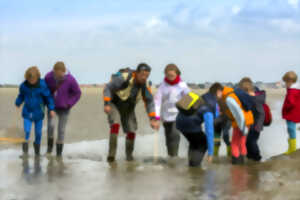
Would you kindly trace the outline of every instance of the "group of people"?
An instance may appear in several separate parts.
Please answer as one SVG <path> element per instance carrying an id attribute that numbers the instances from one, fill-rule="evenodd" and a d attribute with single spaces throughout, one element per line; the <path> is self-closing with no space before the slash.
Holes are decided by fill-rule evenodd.
<path id="1" fill-rule="evenodd" d="M 169 157 L 177 157 L 181 135 L 185 137 L 189 143 L 188 156 L 189 166 L 195 167 L 200 166 L 206 152 L 208 162 L 212 162 L 214 156 L 218 156 L 222 136 L 227 147 L 227 155 L 232 157 L 232 164 L 243 164 L 246 158 L 256 161 L 260 161 L 262 157 L 257 143 L 261 132 L 265 126 L 270 126 L 272 119 L 272 115 L 270 109 L 266 103 L 266 92 L 256 87 L 250 78 L 244 77 L 233 89 L 216 82 L 212 84 L 207 93 L 200 95 L 192 91 L 181 78 L 181 70 L 174 64 L 168 64 L 164 69 L 165 77 L 154 95 L 148 81 L 151 71 L 151 67 L 145 63 L 140 63 L 135 70 L 128 68 L 121 69 L 112 75 L 110 81 L 105 85 L 103 93 L 104 111 L 107 115 L 110 128 L 107 162 L 115 162 L 118 143 L 118 136 L 121 126 L 126 136 L 125 152 L 127 161 L 134 161 L 133 154 L 137 128 L 137 121 L 135 113 L 136 106 L 140 99 L 144 101 L 150 124 L 153 129 L 159 130 L 162 123 L 166 140 L 166 146 Z M 30 67 L 25 74 L 25 80 L 20 87 L 20 93 L 16 101 L 16 106 L 20 107 L 24 103 L 23 110 L 25 141 L 23 145 L 23 155 L 28 157 L 28 143 L 32 123 L 35 123 L 35 137 L 34 146 L 35 154 L 39 157 L 42 128 L 42 123 L 45 113 L 44 107 L 48 106 L 48 144 L 47 155 L 51 154 L 54 142 L 54 116 L 57 115 L 59 119 L 58 128 L 58 138 L 56 142 L 57 157 L 61 158 L 63 149 L 65 130 L 70 109 L 79 101 L 81 94 L 78 84 L 75 79 L 67 70 L 63 62 L 56 62 L 53 70 L 46 75 L 45 80 L 41 80 L 39 71 L 37 67 Z M 300 86 L 297 82 L 297 76 L 295 72 L 291 71 L 282 76 L 287 88 L 287 93 L 282 111 L 283 118 L 287 121 L 289 137 L 289 148 L 287 154 L 296 151 L 296 123 L 300 123 Z M 230 131 L 232 127 L 232 140 L 230 140 Z"/>

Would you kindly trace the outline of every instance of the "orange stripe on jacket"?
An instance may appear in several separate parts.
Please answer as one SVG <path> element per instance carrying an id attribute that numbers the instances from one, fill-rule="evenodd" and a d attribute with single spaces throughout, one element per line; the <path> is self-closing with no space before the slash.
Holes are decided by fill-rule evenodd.
<path id="1" fill-rule="evenodd" d="M 109 97 L 104 97 L 104 101 L 107 102 L 111 101 L 111 98 Z"/>
<path id="2" fill-rule="evenodd" d="M 156 117 L 156 113 L 154 112 L 152 112 L 148 114 L 150 118 L 151 117 Z"/>
<path id="3" fill-rule="evenodd" d="M 248 126 L 248 127 L 254 124 L 254 119 L 252 111 L 248 111 L 244 110 L 241 102 L 234 92 L 234 89 L 229 87 L 224 87 L 223 92 L 223 101 L 226 102 L 226 98 L 229 97 L 233 98 L 238 104 L 242 110 L 244 115 L 246 126 Z M 228 107 L 227 109 L 226 107 L 225 111 L 225 113 L 229 118 L 232 122 L 233 129 L 234 128 L 239 127 Z"/>

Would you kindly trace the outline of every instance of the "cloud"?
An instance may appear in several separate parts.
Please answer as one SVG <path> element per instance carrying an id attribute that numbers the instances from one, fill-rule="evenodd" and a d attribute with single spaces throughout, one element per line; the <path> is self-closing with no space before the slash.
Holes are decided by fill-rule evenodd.
<path id="1" fill-rule="evenodd" d="M 290 19 L 274 19 L 270 21 L 270 24 L 275 27 L 279 28 L 282 32 L 287 33 L 299 33 L 300 35 L 300 23 L 298 23 L 294 20 Z"/>
<path id="2" fill-rule="evenodd" d="M 232 7 L 232 11 L 233 15 L 236 15 L 240 13 L 241 9 L 241 7 L 237 5 L 235 5 Z"/>
<path id="3" fill-rule="evenodd" d="M 288 4 L 294 8 L 297 9 L 299 4 L 299 0 L 288 0 Z"/>

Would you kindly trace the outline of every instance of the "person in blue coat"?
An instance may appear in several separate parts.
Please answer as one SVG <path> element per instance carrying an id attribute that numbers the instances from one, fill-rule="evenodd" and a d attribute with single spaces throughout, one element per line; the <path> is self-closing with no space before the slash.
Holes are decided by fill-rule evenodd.
<path id="1" fill-rule="evenodd" d="M 176 121 L 176 126 L 178 130 L 182 132 L 182 133 L 189 142 L 189 153 L 188 151 L 189 166 L 194 167 L 199 167 L 207 150 L 208 154 L 207 158 L 208 162 L 212 162 L 214 150 L 214 120 L 219 114 L 217 100 L 221 99 L 222 95 L 223 87 L 220 83 L 214 83 L 210 88 L 208 92 L 202 96 L 202 100 L 204 100 L 204 103 L 200 105 L 200 106 L 193 115 L 188 115 L 183 112 L 179 112 Z M 204 130 L 203 132 L 202 125 L 204 122 Z"/>
<path id="2" fill-rule="evenodd" d="M 22 116 L 24 120 L 25 141 L 22 146 L 23 152 L 23 157 L 28 157 L 28 144 L 30 137 L 31 128 L 33 123 L 35 124 L 35 140 L 33 145 L 34 147 L 35 155 L 38 156 L 40 155 L 40 147 L 42 135 L 43 120 L 45 115 L 45 106 L 46 104 L 52 116 L 55 116 L 54 110 L 55 106 L 54 105 L 54 101 L 50 92 L 44 80 L 40 79 L 40 73 L 38 68 L 34 66 L 27 69 L 25 76 L 25 81 L 20 85 L 19 90 L 19 94 L 15 102 L 16 107 L 19 109 L 23 103 Z"/>

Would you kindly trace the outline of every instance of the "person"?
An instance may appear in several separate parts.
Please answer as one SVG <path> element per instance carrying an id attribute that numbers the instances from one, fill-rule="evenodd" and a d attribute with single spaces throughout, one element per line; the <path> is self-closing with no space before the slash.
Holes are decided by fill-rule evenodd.
<path id="1" fill-rule="evenodd" d="M 67 69 L 64 63 L 60 61 L 55 63 L 53 70 L 48 73 L 45 77 L 45 80 L 49 88 L 54 99 L 55 105 L 55 111 L 58 117 L 58 134 L 56 142 L 56 152 L 57 158 L 61 158 L 63 150 L 64 145 L 65 133 L 69 115 L 70 111 L 73 107 L 80 99 L 81 95 L 81 91 L 79 86 L 76 80 L 72 75 Z M 48 113 L 48 128 L 47 155 L 50 156 L 52 152 L 54 143 L 55 118 Z"/>
<path id="2" fill-rule="evenodd" d="M 35 140 L 33 144 L 34 148 L 35 156 L 38 158 L 40 154 L 40 147 L 42 136 L 42 131 L 44 115 L 45 105 L 47 105 L 49 112 L 49 116 L 50 114 L 53 118 L 55 114 L 54 110 L 55 108 L 53 99 L 49 90 L 44 80 L 39 77 L 41 77 L 39 69 L 35 66 L 34 66 L 27 69 L 25 75 L 25 81 L 20 85 L 19 89 L 19 93 L 17 98 L 15 102 L 16 107 L 19 109 L 23 103 L 22 116 L 24 120 L 25 141 L 22 145 L 23 154 L 22 158 L 27 158 L 28 156 L 29 142 L 32 125 L 34 122 L 35 128 Z"/>
<path id="3" fill-rule="evenodd" d="M 156 118 L 154 100 L 149 84 L 147 82 L 149 76 L 151 72 L 151 67 L 145 63 L 140 63 L 135 71 L 128 69 L 122 69 L 117 73 L 113 75 L 110 82 L 104 87 L 104 112 L 108 115 L 108 119 L 110 126 L 110 130 L 109 147 L 107 159 L 108 162 L 114 162 L 115 160 L 117 145 L 117 141 L 120 125 L 122 125 L 124 133 L 126 133 L 126 161 L 134 161 L 133 155 L 137 127 L 137 122 L 135 112 L 135 108 L 139 100 L 143 99 L 146 106 L 146 109 L 150 120 L 150 124 L 153 129 L 158 130 L 159 128 L 159 122 Z"/>
<path id="4" fill-rule="evenodd" d="M 288 135 L 289 133 L 289 137 L 288 141 L 289 147 L 286 153 L 288 155 L 296 151 L 297 147 L 296 140 L 296 123 L 299 123 L 300 121 L 300 85 L 297 81 L 298 78 L 296 73 L 294 71 L 290 71 L 286 73 L 285 73 L 282 79 L 285 83 L 285 85 L 287 89 L 287 93 L 284 102 L 282 110 L 282 118 L 286 120 Z"/>
<path id="5" fill-rule="evenodd" d="M 246 154 L 247 156 L 246 141 L 248 130 L 254 122 L 253 115 L 251 110 L 254 105 L 254 102 L 250 95 L 245 92 L 239 88 L 234 89 L 229 87 L 224 87 L 223 92 L 222 101 L 226 103 L 221 105 L 226 107 L 222 109 L 225 110 L 224 114 L 230 119 L 232 123 L 233 133 L 231 144 L 232 160 L 232 164 L 243 164 Z"/>
<path id="6" fill-rule="evenodd" d="M 180 140 L 180 132 L 177 130 L 175 121 L 178 113 L 178 109 L 176 107 L 176 102 L 182 98 L 182 97 L 190 92 L 190 90 L 185 82 L 182 81 L 180 77 L 181 73 L 178 67 L 174 64 L 168 64 L 165 68 L 164 73 L 165 71 L 165 78 L 159 87 L 155 96 L 156 116 L 156 120 L 162 120 L 165 132 L 167 152 L 170 157 L 174 157 L 178 156 L 178 152 Z"/>
<path id="7" fill-rule="evenodd" d="M 260 90 L 256 87 L 254 87 L 253 82 L 250 77 L 244 77 L 239 83 L 239 87 L 253 97 L 254 102 L 254 106 L 253 106 L 251 111 L 252 111 L 254 119 L 254 123 L 250 128 L 247 138 L 246 142 L 247 152 L 247 158 L 256 161 L 260 161 L 262 158 L 258 144 L 257 144 L 260 134 L 264 127 L 265 115 L 264 106 L 263 106 L 266 102 L 266 95 L 265 91 Z"/>
<path id="8" fill-rule="evenodd" d="M 185 96 L 176 104 L 179 110 L 179 113 L 176 119 L 176 126 L 178 130 L 182 132 L 182 133 L 189 143 L 188 158 L 189 162 L 189 166 L 193 167 L 197 167 L 201 165 L 203 159 L 207 150 L 208 154 L 207 158 L 208 162 L 212 162 L 214 149 L 214 119 L 218 116 L 217 101 L 219 99 L 222 97 L 222 93 L 223 87 L 220 83 L 214 83 L 210 88 L 208 92 L 200 97 L 196 94 L 192 92 Z M 202 125 L 204 122 L 205 131 L 202 130 Z"/>

